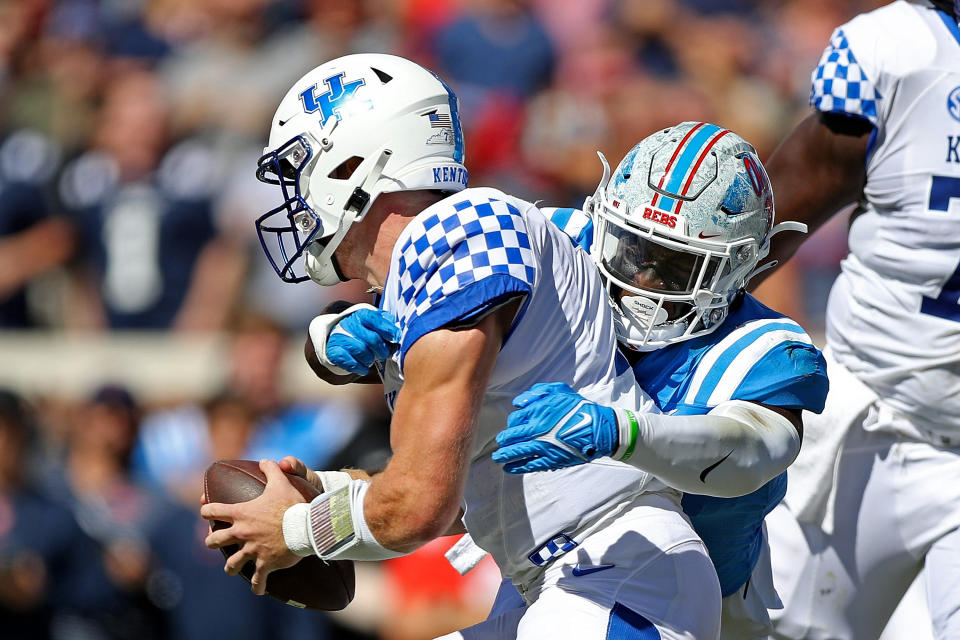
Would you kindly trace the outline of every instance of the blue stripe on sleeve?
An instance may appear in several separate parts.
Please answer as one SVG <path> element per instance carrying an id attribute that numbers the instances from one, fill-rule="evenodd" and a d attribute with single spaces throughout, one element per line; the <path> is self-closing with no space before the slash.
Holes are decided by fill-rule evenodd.
<path id="1" fill-rule="evenodd" d="M 768 324 L 747 333 L 728 347 L 713 365 L 701 384 L 694 399 L 694 404 L 706 404 L 716 386 L 720 381 L 727 368 L 740 353 L 760 336 L 771 331 L 780 330 L 785 330 L 793 332 L 803 331 L 795 322 L 785 321 L 785 322 Z"/>
<path id="2" fill-rule="evenodd" d="M 550 216 L 550 221 L 562 230 L 565 230 L 568 223 L 574 211 L 574 208 L 565 207 L 567 208 L 558 208 L 554 210 Z"/>
<path id="3" fill-rule="evenodd" d="M 829 384 L 826 372 L 826 363 L 821 353 L 816 347 L 803 343 L 788 341 L 775 347 L 752 367 L 734 393 L 733 399 L 745 400 L 788 409 L 802 409 L 818 413 L 822 412 Z"/>

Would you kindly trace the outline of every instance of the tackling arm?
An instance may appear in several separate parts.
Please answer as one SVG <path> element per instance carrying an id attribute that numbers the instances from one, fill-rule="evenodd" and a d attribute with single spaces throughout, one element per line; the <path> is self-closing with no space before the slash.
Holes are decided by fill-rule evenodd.
<path id="1" fill-rule="evenodd" d="M 735 497 L 753 492 L 787 469 L 800 451 L 802 424 L 798 412 L 737 400 L 723 402 L 705 415 L 674 416 L 646 414 L 618 411 L 619 445 L 613 456 L 655 475 L 669 484 L 685 492 L 722 497 Z"/>
<path id="2" fill-rule="evenodd" d="M 752 492 L 784 471 L 799 453 L 801 432 L 799 412 L 737 400 L 724 402 L 705 415 L 655 415 L 610 408 L 590 402 L 563 383 L 536 384 L 513 401 L 518 410 L 508 416 L 508 428 L 496 436 L 500 448 L 492 454 L 494 461 L 504 464 L 508 473 L 523 473 L 566 467 L 607 456 L 626 462 L 656 476 L 671 486 L 686 492 L 722 497 L 735 497 Z"/>
<path id="3" fill-rule="evenodd" d="M 842 208 L 860 197 L 864 185 L 866 152 L 872 126 L 868 121 L 844 115 L 817 112 L 808 116 L 783 140 L 765 164 L 774 192 L 777 219 L 806 223 L 810 235 Z M 794 233 L 781 235 L 772 243 L 769 256 L 782 265 L 794 254 L 807 235 Z M 771 268 L 760 273 L 750 281 L 749 290 L 755 290 L 776 268 Z"/>

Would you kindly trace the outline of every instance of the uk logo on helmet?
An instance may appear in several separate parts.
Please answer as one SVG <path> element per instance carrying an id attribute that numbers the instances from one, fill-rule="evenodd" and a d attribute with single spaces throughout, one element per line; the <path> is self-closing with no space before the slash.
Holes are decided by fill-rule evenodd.
<path id="1" fill-rule="evenodd" d="M 356 91 L 365 84 L 365 80 L 361 78 L 357 80 L 344 82 L 345 73 L 342 72 L 323 81 L 329 90 L 324 94 L 316 95 L 319 86 L 315 84 L 299 94 L 305 113 L 321 112 L 321 127 L 332 115 L 342 121 L 342 111 L 349 109 L 350 111 L 369 110 L 373 106 L 371 100 L 359 100 L 355 98 Z"/>

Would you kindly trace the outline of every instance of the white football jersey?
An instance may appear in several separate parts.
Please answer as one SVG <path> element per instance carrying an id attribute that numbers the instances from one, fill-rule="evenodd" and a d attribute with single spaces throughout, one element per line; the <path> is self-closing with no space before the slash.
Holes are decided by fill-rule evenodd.
<path id="1" fill-rule="evenodd" d="M 864 198 L 853 213 L 849 236 L 850 251 L 828 301 L 827 339 L 837 358 L 896 409 L 915 416 L 922 427 L 946 434 L 960 430 L 960 29 L 955 19 L 924 2 L 899 1 L 859 16 L 836 30 L 813 76 L 811 103 L 820 111 L 844 113 L 869 120 L 875 127 L 868 145 Z"/>
<path id="2" fill-rule="evenodd" d="M 506 425 L 514 397 L 538 382 L 566 382 L 589 399 L 606 404 L 657 412 L 653 402 L 637 387 L 627 361 L 619 354 L 607 299 L 591 260 L 533 205 L 490 188 L 472 188 L 451 196 L 419 213 L 406 227 L 395 246 L 380 306 L 396 315 L 401 329 L 400 345 L 382 370 L 387 401 L 391 406 L 403 381 L 404 356 L 417 339 L 438 328 L 472 324 L 507 300 L 522 295 L 525 299 L 501 350 L 486 391 L 465 492 L 465 523 L 476 543 L 493 555 L 504 574 L 520 585 L 536 576 L 544 562 L 587 534 L 642 490 L 663 489 L 664 485 L 631 466 L 605 459 L 558 471 L 509 476 L 489 456 L 497 448 L 495 437 Z"/>

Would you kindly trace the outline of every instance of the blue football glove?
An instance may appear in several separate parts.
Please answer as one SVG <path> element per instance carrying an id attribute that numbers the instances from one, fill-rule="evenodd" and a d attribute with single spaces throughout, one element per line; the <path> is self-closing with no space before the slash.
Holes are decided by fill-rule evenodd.
<path id="1" fill-rule="evenodd" d="M 400 329 L 393 315 L 384 311 L 362 308 L 346 316 L 336 324 L 330 333 L 326 343 L 326 356 L 330 363 L 354 374 L 366 375 L 375 361 L 384 361 L 389 357 L 392 345 L 400 341 Z"/>
<path id="2" fill-rule="evenodd" d="M 618 447 L 619 432 L 614 410 L 586 400 L 565 383 L 538 383 L 513 399 L 513 405 L 518 408 L 508 416 L 507 428 L 495 437 L 500 448 L 492 454 L 493 461 L 503 465 L 507 473 L 518 474 L 573 466 L 612 454 Z"/>

